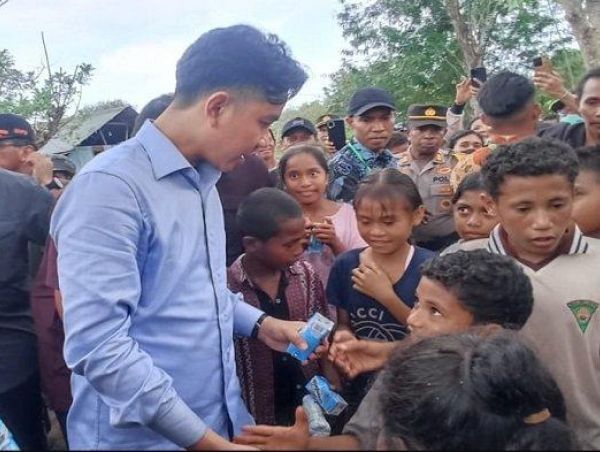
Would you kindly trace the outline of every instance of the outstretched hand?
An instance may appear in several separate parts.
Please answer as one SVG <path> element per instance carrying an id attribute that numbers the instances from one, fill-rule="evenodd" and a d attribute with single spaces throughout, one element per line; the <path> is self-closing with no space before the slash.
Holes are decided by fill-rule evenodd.
<path id="1" fill-rule="evenodd" d="M 363 373 L 379 370 L 384 366 L 395 346 L 395 342 L 382 342 L 370 340 L 361 340 L 357 339 L 350 333 L 346 331 L 340 331 L 334 336 L 334 340 L 330 348 L 329 357 L 336 367 L 348 377 L 352 379 Z"/>
<path id="2" fill-rule="evenodd" d="M 243 427 L 242 432 L 239 436 L 235 437 L 233 441 L 236 444 L 256 447 L 263 450 L 307 450 L 310 435 L 307 415 L 300 405 L 296 410 L 295 424 L 290 427 L 283 427 L 263 425 Z"/>

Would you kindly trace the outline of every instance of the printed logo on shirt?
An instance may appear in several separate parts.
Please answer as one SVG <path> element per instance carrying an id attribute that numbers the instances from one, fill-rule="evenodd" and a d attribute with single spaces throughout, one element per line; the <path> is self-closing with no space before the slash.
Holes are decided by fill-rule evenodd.
<path id="1" fill-rule="evenodd" d="M 593 301 L 589 300 L 575 300 L 567 303 L 567 305 L 573 314 L 578 325 L 582 332 L 585 333 L 594 315 L 598 309 L 599 304 Z"/>
<path id="2" fill-rule="evenodd" d="M 390 341 L 399 340 L 406 336 L 406 330 L 400 325 L 396 323 L 385 323 L 385 311 L 374 307 L 361 307 L 350 313 L 351 319 L 351 325 L 354 332 L 358 337 L 376 340 Z"/>

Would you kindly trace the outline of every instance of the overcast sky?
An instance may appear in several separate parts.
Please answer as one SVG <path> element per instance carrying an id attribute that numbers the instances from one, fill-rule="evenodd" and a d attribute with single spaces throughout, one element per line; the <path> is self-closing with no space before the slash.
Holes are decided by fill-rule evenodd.
<path id="1" fill-rule="evenodd" d="M 295 58 L 306 66 L 310 75 L 309 80 L 292 104 L 297 104 L 319 98 L 327 81 L 326 75 L 336 70 L 341 62 L 341 50 L 346 46 L 335 17 L 340 8 L 338 0 L 132 0 L 10 0 L 0 11 L 0 49 L 5 48 L 14 56 L 18 69 L 32 69 L 41 67 L 44 58 L 40 32 L 44 32 L 53 70 L 62 67 L 72 69 L 79 62 L 91 63 L 96 69 L 91 84 L 84 89 L 82 106 L 104 100 L 123 99 L 139 109 L 153 97 L 173 90 L 175 65 L 182 52 L 202 33 L 212 28 L 240 23 L 246 23 L 277 34 L 289 45 Z"/>

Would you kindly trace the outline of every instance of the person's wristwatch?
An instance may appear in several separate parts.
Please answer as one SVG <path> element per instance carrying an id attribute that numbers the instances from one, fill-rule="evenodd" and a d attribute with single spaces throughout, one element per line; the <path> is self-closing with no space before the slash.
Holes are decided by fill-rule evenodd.
<path id="1" fill-rule="evenodd" d="M 256 339 L 258 336 L 261 325 L 268 316 L 266 313 L 263 313 L 257 320 L 254 326 L 250 336 L 251 338 Z"/>
<path id="2" fill-rule="evenodd" d="M 64 186 L 60 180 L 58 178 L 54 177 L 50 183 L 45 185 L 45 188 L 49 190 L 56 189 L 62 189 L 65 187 Z"/>

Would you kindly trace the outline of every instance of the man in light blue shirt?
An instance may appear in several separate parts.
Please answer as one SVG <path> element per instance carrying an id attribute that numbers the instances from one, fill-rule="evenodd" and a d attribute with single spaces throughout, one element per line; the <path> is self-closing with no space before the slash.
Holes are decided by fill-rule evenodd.
<path id="1" fill-rule="evenodd" d="M 252 420 L 242 401 L 235 368 L 233 335 L 254 335 L 276 350 L 284 350 L 289 342 L 304 345 L 297 331 L 301 323 L 279 321 L 244 303 L 226 288 L 225 241 L 222 210 L 215 185 L 222 171 L 234 169 L 279 116 L 286 101 L 297 92 L 306 80 L 306 74 L 278 39 L 246 25 L 210 30 L 188 48 L 177 64 L 175 100 L 154 123 L 146 122 L 136 137 L 103 154 L 84 167 L 65 192 L 54 213 L 50 230 L 58 250 L 59 283 L 63 297 L 66 336 L 65 359 L 72 371 L 73 404 L 68 417 L 69 443 L 75 449 L 171 449 L 178 447 L 193 450 L 237 447 L 228 441 Z"/>

